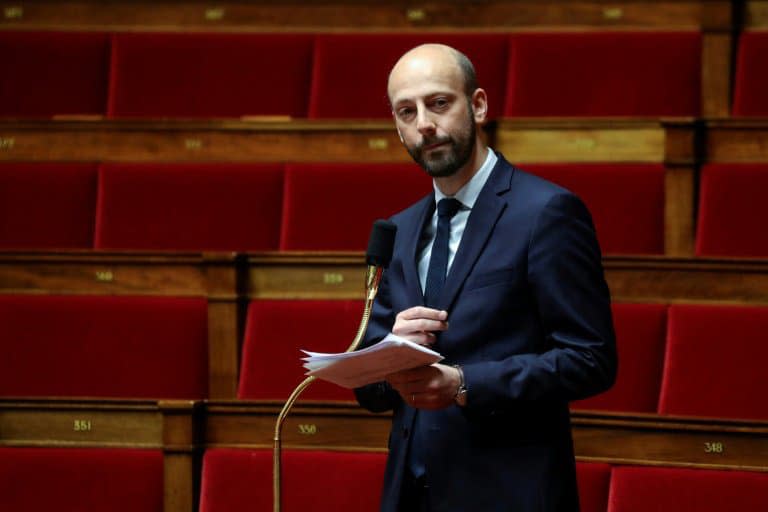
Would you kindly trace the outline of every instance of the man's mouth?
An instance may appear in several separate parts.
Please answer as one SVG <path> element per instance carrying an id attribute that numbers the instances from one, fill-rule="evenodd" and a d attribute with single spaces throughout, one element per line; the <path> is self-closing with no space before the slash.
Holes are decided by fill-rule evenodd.
<path id="1" fill-rule="evenodd" d="M 438 148 L 443 146 L 449 143 L 451 141 L 445 140 L 441 141 L 439 141 L 426 145 L 423 146 L 424 151 L 431 151 Z"/>

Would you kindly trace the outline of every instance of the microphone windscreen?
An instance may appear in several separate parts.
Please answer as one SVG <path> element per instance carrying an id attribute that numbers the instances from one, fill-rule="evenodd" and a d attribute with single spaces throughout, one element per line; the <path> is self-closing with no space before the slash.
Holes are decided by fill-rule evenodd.
<path id="1" fill-rule="evenodd" d="M 391 261 L 397 227 L 394 223 L 386 220 L 379 219 L 374 221 L 366 253 L 366 264 L 386 268 Z"/>

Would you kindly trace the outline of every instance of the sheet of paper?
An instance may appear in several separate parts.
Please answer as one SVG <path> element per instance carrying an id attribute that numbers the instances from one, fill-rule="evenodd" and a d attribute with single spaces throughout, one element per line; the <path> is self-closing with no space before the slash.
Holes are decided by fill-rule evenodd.
<path id="1" fill-rule="evenodd" d="M 301 350 L 308 356 L 303 358 L 305 368 L 309 370 L 306 374 L 331 382 L 346 388 L 352 388 L 380 381 L 388 374 L 403 370 L 431 364 L 442 360 L 443 356 L 432 350 L 390 333 L 387 337 L 375 344 L 359 351 L 330 354 L 312 352 Z"/>

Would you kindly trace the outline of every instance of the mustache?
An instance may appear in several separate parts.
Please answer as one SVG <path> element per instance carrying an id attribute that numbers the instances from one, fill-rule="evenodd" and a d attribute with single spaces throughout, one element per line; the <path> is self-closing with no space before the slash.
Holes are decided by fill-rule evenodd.
<path id="1" fill-rule="evenodd" d="M 416 149 L 420 150 L 427 146 L 431 146 L 433 145 L 446 143 L 448 142 L 453 143 L 453 139 L 449 136 L 445 136 L 441 137 L 425 137 L 420 141 L 416 147 Z"/>

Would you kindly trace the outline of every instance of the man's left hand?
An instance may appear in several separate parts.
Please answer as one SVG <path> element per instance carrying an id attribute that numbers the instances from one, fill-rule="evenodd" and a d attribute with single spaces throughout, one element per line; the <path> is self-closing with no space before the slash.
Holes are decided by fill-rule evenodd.
<path id="1" fill-rule="evenodd" d="M 412 407 L 424 409 L 442 409 L 454 404 L 454 398 L 461 382 L 459 370 L 451 366 L 439 364 L 420 367 L 391 374 L 386 377 L 387 382 L 397 391 L 405 402 Z"/>

